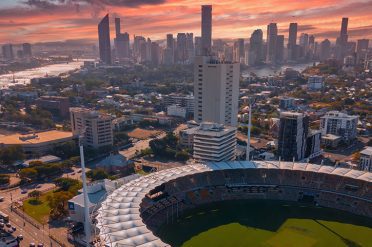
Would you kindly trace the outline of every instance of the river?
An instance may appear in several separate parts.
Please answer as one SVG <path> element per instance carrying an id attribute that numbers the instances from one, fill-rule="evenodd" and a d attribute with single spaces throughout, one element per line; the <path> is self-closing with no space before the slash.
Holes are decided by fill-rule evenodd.
<path id="1" fill-rule="evenodd" d="M 45 66 L 26 70 L 17 72 L 13 74 L 8 74 L 0 75 L 0 88 L 6 88 L 12 84 L 29 84 L 31 79 L 34 78 L 43 77 L 47 75 L 50 76 L 57 76 L 62 73 L 66 73 L 73 70 L 78 69 L 83 65 L 84 61 L 80 60 L 81 61 L 75 61 L 67 63 L 55 64 Z M 12 78 L 14 74 L 14 79 Z"/>
<path id="2" fill-rule="evenodd" d="M 278 74 L 283 71 L 287 68 L 291 68 L 300 72 L 301 72 L 308 67 L 313 65 L 312 61 L 311 63 L 299 64 L 289 64 L 275 67 L 265 66 L 259 67 L 255 67 L 247 68 L 249 69 L 243 71 L 242 74 L 243 77 L 248 77 L 251 72 L 255 73 L 258 77 L 263 77 L 272 76 Z"/>

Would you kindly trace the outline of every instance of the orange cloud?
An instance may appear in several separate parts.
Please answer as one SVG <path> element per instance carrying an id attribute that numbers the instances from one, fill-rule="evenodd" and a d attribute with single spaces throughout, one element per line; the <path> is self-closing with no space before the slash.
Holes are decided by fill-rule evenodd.
<path id="1" fill-rule="evenodd" d="M 368 38 L 372 39 L 372 0 L 309 0 L 305 1 L 293 0 L 242 0 L 208 1 L 186 0 L 129 0 L 123 1 L 111 0 L 66 0 L 64 4 L 59 4 L 54 0 L 33 1 L 43 4 L 39 6 L 33 5 L 22 5 L 18 7 L 0 7 L 0 43 L 11 42 L 15 43 L 52 41 L 72 39 L 89 39 L 96 43 L 97 37 L 97 25 L 100 18 L 108 11 L 112 19 L 116 16 L 121 17 L 122 23 L 122 30 L 131 34 L 142 35 L 156 40 L 165 38 L 166 33 L 193 32 L 195 36 L 200 35 L 200 4 L 213 4 L 213 38 L 249 38 L 253 30 L 260 28 L 266 32 L 266 27 L 269 22 L 277 22 L 281 34 L 287 35 L 288 26 L 290 22 L 298 22 L 300 31 L 315 35 L 318 40 L 326 38 L 335 39 L 340 31 L 341 17 L 349 16 L 349 33 L 350 39 Z M 114 22 L 111 23 L 112 37 L 114 37 Z"/>

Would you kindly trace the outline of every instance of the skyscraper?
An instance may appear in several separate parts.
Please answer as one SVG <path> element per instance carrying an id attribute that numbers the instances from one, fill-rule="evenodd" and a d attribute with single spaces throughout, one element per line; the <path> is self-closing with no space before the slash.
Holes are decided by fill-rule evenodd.
<path id="1" fill-rule="evenodd" d="M 129 58 L 129 51 L 130 49 L 129 44 L 130 40 L 129 39 L 129 35 L 127 32 L 123 33 L 121 33 L 120 18 L 115 18 L 115 22 L 116 38 L 114 39 L 114 43 L 116 51 L 116 55 L 118 59 L 122 59 Z"/>
<path id="2" fill-rule="evenodd" d="M 32 52 L 31 45 L 30 43 L 23 43 L 22 45 L 23 53 L 24 57 L 30 57 L 32 56 Z"/>
<path id="3" fill-rule="evenodd" d="M 249 65 L 258 65 L 263 62 L 264 59 L 263 54 L 263 33 L 261 29 L 256 29 L 252 34 L 250 38 L 249 57 L 248 62 L 249 60 Z"/>
<path id="4" fill-rule="evenodd" d="M 337 59 L 342 61 L 345 55 L 347 49 L 348 35 L 348 19 L 347 17 L 343 17 L 342 20 L 340 34 L 336 42 L 336 57 Z"/>
<path id="5" fill-rule="evenodd" d="M 201 35 L 202 41 L 201 39 L 202 45 L 202 55 L 205 56 L 211 55 L 212 39 L 212 5 L 202 5 L 202 16 L 201 31 L 202 37 Z"/>
<path id="6" fill-rule="evenodd" d="M 120 35 L 121 31 L 121 29 L 120 18 L 116 17 L 115 20 L 115 24 L 116 38 Z"/>
<path id="7" fill-rule="evenodd" d="M 194 69 L 194 87 L 195 103 L 194 118 L 196 122 L 203 122 L 207 121 L 234 126 L 238 125 L 237 124 L 239 89 L 240 67 L 239 63 L 226 63 L 216 60 L 212 57 L 208 56 L 200 56 L 195 58 Z"/>
<path id="8" fill-rule="evenodd" d="M 275 59 L 276 63 L 282 63 L 284 60 L 284 35 L 277 35 L 276 46 L 276 50 Z"/>
<path id="9" fill-rule="evenodd" d="M 365 62 L 366 54 L 368 53 L 369 41 L 368 39 L 359 39 L 357 42 L 357 53 L 356 51 L 357 57 L 357 63 L 360 64 L 364 63 Z"/>
<path id="10" fill-rule="evenodd" d="M 201 56 L 202 54 L 202 38 L 200 36 L 196 36 L 195 39 L 195 55 L 197 56 Z"/>
<path id="11" fill-rule="evenodd" d="M 296 23 L 290 23 L 289 29 L 288 46 L 287 44 L 288 52 L 288 60 L 290 60 L 295 61 L 297 58 L 297 34 L 298 24 Z"/>
<path id="12" fill-rule="evenodd" d="M 320 45 L 320 49 L 319 56 L 320 61 L 324 61 L 328 59 L 329 57 L 330 59 L 331 45 L 330 40 L 326 39 L 322 41 Z"/>
<path id="13" fill-rule="evenodd" d="M 14 59 L 14 55 L 13 48 L 12 44 L 6 44 L 2 46 L 2 53 L 5 60 L 12 60 Z"/>
<path id="14" fill-rule="evenodd" d="M 309 124 L 308 117 L 301 113 L 287 112 L 282 112 L 280 115 L 280 120 L 278 142 L 278 155 L 282 160 L 287 161 L 291 161 L 294 159 L 297 161 L 305 158 L 306 146 L 306 142 L 308 134 L 308 126 Z"/>
<path id="15" fill-rule="evenodd" d="M 110 65 L 112 61 L 111 58 L 111 52 L 110 35 L 109 18 L 109 14 L 107 14 L 101 21 L 98 26 L 99 43 L 99 47 L 100 59 L 103 63 Z"/>
<path id="16" fill-rule="evenodd" d="M 184 33 L 178 33 L 177 36 L 177 61 L 181 63 L 185 63 L 187 59 L 187 43 L 186 34 Z"/>
<path id="17" fill-rule="evenodd" d="M 267 27 L 267 47 L 266 62 L 269 63 L 275 63 L 276 59 L 275 57 L 276 55 L 276 42 L 278 33 L 277 24 L 275 23 L 270 23 Z"/>

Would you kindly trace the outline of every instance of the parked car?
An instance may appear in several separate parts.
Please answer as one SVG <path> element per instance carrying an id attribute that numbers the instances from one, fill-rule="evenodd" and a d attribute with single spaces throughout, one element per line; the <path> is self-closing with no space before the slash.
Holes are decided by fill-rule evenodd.
<path id="1" fill-rule="evenodd" d="M 23 235 L 18 235 L 17 237 L 19 240 L 23 240 Z"/>
<path id="2" fill-rule="evenodd" d="M 6 223 L 6 227 L 9 227 L 10 229 L 11 225 L 8 221 L 8 223 Z"/>
<path id="3" fill-rule="evenodd" d="M 4 201 L 4 197 L 0 197 L 0 202 L 3 202 Z"/>
<path id="4" fill-rule="evenodd" d="M 30 243 L 29 247 L 36 247 L 35 243 Z"/>
<path id="5" fill-rule="evenodd" d="M 16 231 L 16 227 L 12 226 L 11 229 L 14 231 Z"/>
<path id="6" fill-rule="evenodd" d="M 22 191 L 21 189 L 21 194 L 26 194 L 27 192 L 26 188 L 25 190 L 24 188 Z"/>

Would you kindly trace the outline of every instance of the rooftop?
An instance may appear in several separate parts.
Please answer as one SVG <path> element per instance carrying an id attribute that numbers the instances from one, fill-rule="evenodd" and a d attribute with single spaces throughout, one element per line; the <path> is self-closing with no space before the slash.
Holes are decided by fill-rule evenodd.
<path id="1" fill-rule="evenodd" d="M 359 153 L 363 154 L 361 155 L 372 156 L 372 146 L 367 146 L 367 147 Z"/>
<path id="2" fill-rule="evenodd" d="M 52 131 L 48 131 L 30 134 L 15 134 L 4 136 L 0 136 L 0 144 L 9 145 L 15 145 L 36 144 L 50 142 L 57 140 L 65 139 L 67 140 L 72 138 L 73 136 L 72 132 L 61 131 L 55 130 L 50 130 Z"/>

